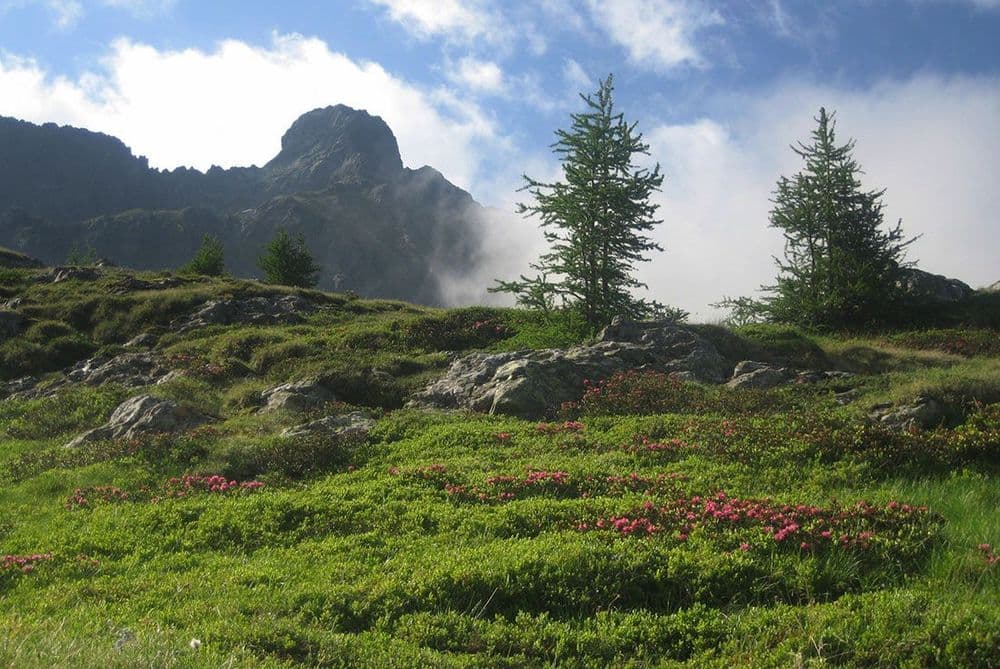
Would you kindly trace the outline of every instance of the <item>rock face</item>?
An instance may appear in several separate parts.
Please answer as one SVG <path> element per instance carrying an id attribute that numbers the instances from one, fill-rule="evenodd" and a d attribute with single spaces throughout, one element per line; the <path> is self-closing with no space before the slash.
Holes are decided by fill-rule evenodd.
<path id="1" fill-rule="evenodd" d="M 914 268 L 906 268 L 904 272 L 904 276 L 901 282 L 907 302 L 920 304 L 954 302 L 968 298 L 975 292 L 971 287 L 960 280 L 934 274 Z"/>
<path id="2" fill-rule="evenodd" d="M 263 325 L 292 324 L 301 322 L 304 316 L 316 311 L 315 303 L 297 295 L 281 295 L 209 301 L 192 314 L 171 324 L 171 329 L 178 332 L 183 332 L 196 328 L 212 325 L 227 325 L 242 324 Z"/>
<path id="3" fill-rule="evenodd" d="M 362 412 L 353 412 L 345 415 L 331 416 L 286 429 L 280 436 L 296 438 L 320 435 L 339 437 L 363 437 L 375 426 L 375 421 L 368 415 Z"/>
<path id="4" fill-rule="evenodd" d="M 85 433 L 68 443 L 67 447 L 74 448 L 88 442 L 122 439 L 133 439 L 142 435 L 162 433 L 175 433 L 188 430 L 208 422 L 209 418 L 193 410 L 179 405 L 172 401 L 155 398 L 147 395 L 141 395 L 123 402 L 114 412 L 106 424 Z"/>
<path id="5" fill-rule="evenodd" d="M 584 380 L 599 380 L 628 369 L 646 369 L 676 374 L 684 378 L 715 383 L 723 381 L 725 363 L 712 344 L 690 330 L 672 323 L 658 322 L 639 323 L 618 319 L 600 334 L 600 341 L 592 346 L 494 354 L 471 354 L 454 361 L 445 376 L 412 398 L 409 407 L 467 409 L 532 418 L 543 416 L 556 410 L 563 402 L 578 399 L 584 389 Z"/>
<path id="6" fill-rule="evenodd" d="M 261 395 L 261 399 L 264 405 L 260 412 L 287 411 L 293 411 L 300 412 L 318 408 L 336 399 L 331 391 L 316 380 L 306 380 L 281 385 L 264 391 Z"/>
<path id="7" fill-rule="evenodd" d="M 886 427 L 902 430 L 930 429 L 941 425 L 945 419 L 945 407 L 940 401 L 928 396 L 920 396 L 910 403 L 900 406 L 886 405 L 875 407 L 869 417 Z"/>
<path id="8" fill-rule="evenodd" d="M 340 105 L 309 111 L 292 124 L 282 138 L 281 152 L 263 167 L 197 170 L 180 168 L 170 172 L 155 170 L 117 139 L 77 128 L 35 125 L 0 116 L 0 243 L 50 263 L 60 262 L 74 247 L 87 248 L 138 270 L 176 269 L 193 257 L 205 233 L 217 237 L 224 248 L 228 272 L 244 277 L 260 276 L 257 263 L 262 248 L 281 229 L 302 237 L 320 267 L 320 288 L 434 304 L 446 300 L 442 276 L 459 276 L 476 271 L 489 212 L 431 167 L 404 168 L 394 134 L 381 118 Z"/>

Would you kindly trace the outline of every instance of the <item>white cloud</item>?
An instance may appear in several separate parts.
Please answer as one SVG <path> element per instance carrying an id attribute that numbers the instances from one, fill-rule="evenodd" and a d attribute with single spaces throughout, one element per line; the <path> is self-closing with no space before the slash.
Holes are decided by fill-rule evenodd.
<path id="1" fill-rule="evenodd" d="M 453 82 L 478 92 L 491 93 L 501 93 L 505 87 L 505 77 L 502 69 L 496 62 L 479 60 L 472 57 L 464 57 L 457 64 L 450 66 L 447 75 Z"/>
<path id="2" fill-rule="evenodd" d="M 51 121 L 85 127 L 118 136 L 138 154 L 148 155 L 152 164 L 159 167 L 262 164 L 278 153 L 281 135 L 300 114 L 317 107 L 342 103 L 382 116 L 397 136 L 405 164 L 415 167 L 429 163 L 462 188 L 474 188 L 485 155 L 502 143 L 494 125 L 474 104 L 442 91 L 425 91 L 395 77 L 373 62 L 357 62 L 331 50 L 320 40 L 295 35 L 275 36 L 270 47 L 256 47 L 237 41 L 221 42 L 211 53 L 198 50 L 167 51 L 127 40 L 115 41 L 104 62 L 105 71 L 73 79 L 49 76 L 36 62 L 6 56 L 0 57 L 0 113 L 38 122 Z"/>
<path id="3" fill-rule="evenodd" d="M 487 9 L 488 3 L 477 0 L 368 0 L 386 9 L 392 19 L 401 24 L 405 29 L 419 38 L 444 37 L 468 41 L 480 38 L 492 40 L 498 37 L 498 29 L 501 23 L 497 18 L 496 13 Z"/>
<path id="4" fill-rule="evenodd" d="M 580 90 L 589 90 L 593 85 L 593 79 L 576 60 L 569 58 L 564 62 L 563 73 L 563 77 L 568 85 Z"/>
<path id="5" fill-rule="evenodd" d="M 614 42 L 625 49 L 633 65 L 664 71 L 683 66 L 704 66 L 705 61 L 695 42 L 696 34 L 703 29 L 724 22 L 718 12 L 699 5 L 693 0 L 617 0 L 613 2 L 602 0 L 588 0 L 588 5 L 594 20 Z"/>

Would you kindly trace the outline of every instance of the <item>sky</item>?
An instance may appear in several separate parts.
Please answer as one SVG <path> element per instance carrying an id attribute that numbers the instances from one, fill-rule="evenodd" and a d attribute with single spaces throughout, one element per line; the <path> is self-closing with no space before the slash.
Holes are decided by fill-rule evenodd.
<path id="1" fill-rule="evenodd" d="M 0 116 L 72 125 L 116 135 L 157 168 L 262 165 L 277 153 L 283 131 L 303 112 L 339 102 L 382 116 L 395 132 L 407 167 L 432 166 L 494 211 L 487 255 L 478 278 L 456 282 L 449 293 L 455 302 L 482 301 L 493 278 L 514 278 L 544 247 L 536 222 L 514 215 L 524 174 L 546 181 L 561 178 L 560 165 L 549 146 L 600 79 L 614 73 L 616 106 L 650 143 L 648 164 L 659 163 L 665 175 L 654 238 L 666 249 L 641 266 L 638 275 L 650 288 L 641 295 L 687 309 L 700 321 L 720 317 L 708 304 L 772 283 L 783 238 L 767 223 L 776 179 L 796 173 L 802 163 L 788 146 L 807 139 L 820 106 L 836 111 L 840 139 L 854 139 L 866 187 L 883 189 L 887 223 L 902 219 L 904 232 L 919 237 L 908 253 L 921 269 L 962 279 L 976 288 L 1000 280 L 1000 0 L 719 0 L 711 3 L 694 0 L 368 0 L 263 2 L 252 0 L 0 0 Z"/>

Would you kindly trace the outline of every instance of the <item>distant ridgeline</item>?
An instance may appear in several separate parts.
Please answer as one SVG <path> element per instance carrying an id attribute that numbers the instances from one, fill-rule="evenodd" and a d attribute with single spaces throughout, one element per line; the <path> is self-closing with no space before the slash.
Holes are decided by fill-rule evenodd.
<path id="1" fill-rule="evenodd" d="M 72 250 L 90 250 L 119 264 L 138 269 L 174 269 L 189 261 L 206 233 L 217 236 L 225 246 L 227 270 L 239 276 L 257 276 L 256 259 L 280 226 L 302 236 L 322 269 L 320 287 L 427 303 L 440 302 L 439 281 L 443 273 L 460 276 L 475 265 L 480 248 L 483 207 L 429 166 L 414 170 L 403 167 L 395 137 L 381 118 L 340 105 L 312 111 L 300 117 L 283 136 L 281 153 L 261 168 L 151 170 L 145 157 L 137 157 L 117 138 L 76 128 L 33 124 L 0 116 L 0 245 L 37 257 L 52 265 L 63 262 Z"/>

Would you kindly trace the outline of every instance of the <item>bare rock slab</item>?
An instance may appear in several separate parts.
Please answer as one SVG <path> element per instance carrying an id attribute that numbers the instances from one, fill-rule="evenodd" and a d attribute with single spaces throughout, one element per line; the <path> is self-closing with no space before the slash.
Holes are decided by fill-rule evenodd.
<path id="1" fill-rule="evenodd" d="M 89 442 L 136 438 L 142 435 L 184 432 L 210 421 L 210 418 L 192 409 L 180 405 L 170 400 L 157 398 L 147 395 L 141 395 L 125 401 L 117 407 L 105 425 L 86 432 L 68 443 L 66 447 L 73 448 Z"/>

